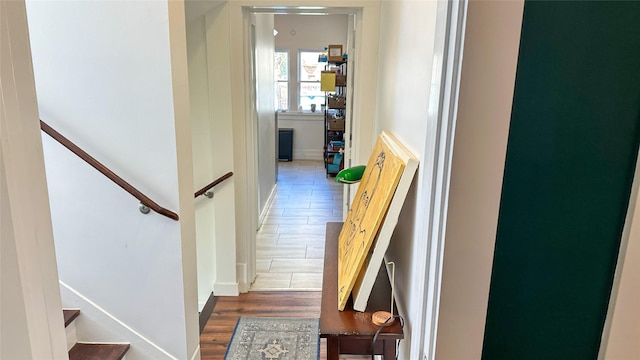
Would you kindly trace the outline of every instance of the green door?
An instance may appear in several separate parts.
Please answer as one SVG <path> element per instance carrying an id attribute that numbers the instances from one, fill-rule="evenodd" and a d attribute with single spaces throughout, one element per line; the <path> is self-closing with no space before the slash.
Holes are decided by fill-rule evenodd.
<path id="1" fill-rule="evenodd" d="M 525 5 L 512 114 L 508 143 L 482 359 L 536 360 L 559 359 L 565 360 L 596 359 L 606 315 L 638 150 L 640 115 L 640 2 L 548 1 L 527 1 Z"/>

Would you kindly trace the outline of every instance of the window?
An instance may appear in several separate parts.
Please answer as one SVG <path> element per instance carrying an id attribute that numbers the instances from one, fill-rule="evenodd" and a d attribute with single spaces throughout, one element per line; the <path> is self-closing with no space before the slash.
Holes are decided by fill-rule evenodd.
<path id="1" fill-rule="evenodd" d="M 318 58 L 321 53 L 320 51 L 300 51 L 299 56 L 299 93 L 298 104 L 304 110 L 308 110 L 311 108 L 311 104 L 316 104 L 316 108 L 320 108 L 325 102 L 325 94 L 320 89 L 320 84 L 321 72 L 324 68 L 324 63 L 319 63 Z"/>
<path id="2" fill-rule="evenodd" d="M 289 70 L 289 56 L 288 51 L 281 51 L 277 50 L 274 54 L 274 73 L 275 79 L 274 83 L 275 87 L 275 109 L 280 110 L 287 110 L 289 107 L 289 101 L 288 93 L 289 89 L 288 84 L 289 76 L 288 78 Z"/>

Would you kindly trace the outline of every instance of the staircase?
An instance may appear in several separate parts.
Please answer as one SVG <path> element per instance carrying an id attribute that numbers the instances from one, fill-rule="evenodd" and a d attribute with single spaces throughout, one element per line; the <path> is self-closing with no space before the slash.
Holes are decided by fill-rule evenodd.
<path id="1" fill-rule="evenodd" d="M 130 346 L 129 344 L 117 343 L 87 343 L 77 342 L 76 331 L 74 321 L 80 314 L 80 310 L 74 309 L 65 309 L 63 312 L 67 338 L 67 348 L 69 352 L 69 360 L 119 360 L 123 359 Z"/>

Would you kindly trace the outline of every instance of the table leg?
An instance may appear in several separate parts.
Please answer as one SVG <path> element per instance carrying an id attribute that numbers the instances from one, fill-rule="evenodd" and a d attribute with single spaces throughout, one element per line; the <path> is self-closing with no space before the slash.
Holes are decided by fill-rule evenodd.
<path id="1" fill-rule="evenodd" d="M 331 336 L 327 338 L 327 360 L 338 360 L 339 358 L 339 342 L 338 337 L 334 336 Z"/>
<path id="2" fill-rule="evenodd" d="M 394 340 L 385 340 L 383 343 L 383 359 L 386 360 L 395 360 L 396 358 L 396 341 Z"/>

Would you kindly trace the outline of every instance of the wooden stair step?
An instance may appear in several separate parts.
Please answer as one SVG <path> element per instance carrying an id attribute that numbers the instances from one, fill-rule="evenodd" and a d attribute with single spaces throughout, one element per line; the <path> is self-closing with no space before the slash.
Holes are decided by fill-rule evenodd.
<path id="1" fill-rule="evenodd" d="M 129 344 L 97 344 L 77 343 L 69 352 L 69 360 L 119 360 L 124 357 L 130 346 Z"/>
<path id="2" fill-rule="evenodd" d="M 80 314 L 80 310 L 74 309 L 64 309 L 63 312 L 65 327 L 66 327 Z"/>

